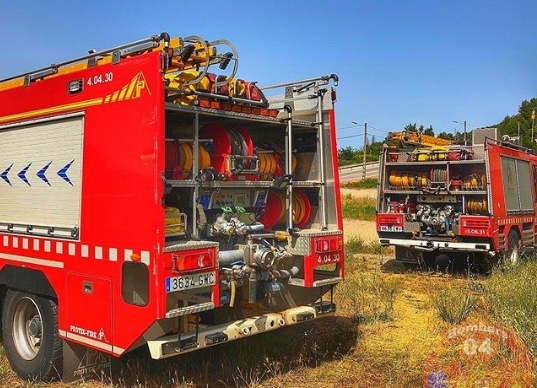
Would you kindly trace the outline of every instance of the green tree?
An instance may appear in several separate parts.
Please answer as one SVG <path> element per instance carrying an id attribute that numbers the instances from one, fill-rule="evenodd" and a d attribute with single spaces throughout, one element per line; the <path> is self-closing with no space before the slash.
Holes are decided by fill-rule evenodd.
<path id="1" fill-rule="evenodd" d="M 440 138 L 450 140 L 454 140 L 454 137 L 452 133 L 442 132 L 440 133 L 439 133 L 437 137 Z"/>
<path id="2" fill-rule="evenodd" d="M 377 161 L 380 153 L 381 153 L 383 143 L 381 142 L 372 142 L 368 147 L 368 151 L 367 160 L 370 161 Z"/>
<path id="3" fill-rule="evenodd" d="M 338 150 L 338 161 L 340 166 L 358 163 L 358 161 L 359 157 L 363 158 L 363 153 L 357 150 L 350 146 L 346 147 Z"/>
<path id="4" fill-rule="evenodd" d="M 418 130 L 416 123 L 409 123 L 411 124 L 407 124 L 404 128 L 404 131 L 417 132 Z"/>
<path id="5" fill-rule="evenodd" d="M 426 135 L 431 136 L 435 136 L 434 133 L 433 127 L 431 125 L 423 131 L 423 134 Z"/>
<path id="6" fill-rule="evenodd" d="M 343 160 L 352 160 L 355 156 L 357 152 L 358 151 L 353 148 L 354 147 L 348 146 L 347 147 L 339 149 L 338 152 L 338 157 L 340 161 Z"/>
<path id="7" fill-rule="evenodd" d="M 403 130 L 405 131 L 416 132 L 420 132 L 424 134 L 425 135 L 434 136 L 434 131 L 432 126 L 431 125 L 427 128 L 420 124 L 418 127 L 416 123 L 410 123 L 405 126 Z"/>
<path id="8" fill-rule="evenodd" d="M 499 136 L 508 135 L 511 137 L 516 137 L 520 136 L 520 144 L 526 147 L 537 148 L 535 142 L 532 143 L 532 124 L 534 124 L 531 118 L 532 109 L 537 110 L 537 98 L 532 98 L 530 101 L 524 100 L 519 107 L 517 115 L 511 116 L 505 116 L 503 120 L 495 126 L 498 128 Z M 534 127 L 534 131 L 533 138 L 537 138 Z"/>

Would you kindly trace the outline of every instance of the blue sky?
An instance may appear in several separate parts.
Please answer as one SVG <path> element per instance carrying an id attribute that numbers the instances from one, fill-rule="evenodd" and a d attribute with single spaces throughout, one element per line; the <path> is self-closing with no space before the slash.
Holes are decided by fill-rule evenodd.
<path id="1" fill-rule="evenodd" d="M 461 131 L 465 120 L 468 130 L 498 123 L 507 115 L 515 115 L 522 101 L 537 97 L 537 0 L 447 0 L 442 2 L 433 0 L 344 0 L 322 1 L 309 0 L 233 1 L 128 1 L 2 0 L 0 4 L 0 79 L 84 55 L 91 47 L 100 50 L 141 39 L 164 31 L 173 36 L 199 35 L 208 40 L 229 39 L 239 52 L 239 77 L 265 85 L 335 73 L 340 77 L 337 108 L 338 147 L 362 148 L 364 126 L 351 123 L 368 123 L 370 139 L 382 140 L 387 132 L 400 130 L 410 122 L 434 127 L 435 133 Z"/>

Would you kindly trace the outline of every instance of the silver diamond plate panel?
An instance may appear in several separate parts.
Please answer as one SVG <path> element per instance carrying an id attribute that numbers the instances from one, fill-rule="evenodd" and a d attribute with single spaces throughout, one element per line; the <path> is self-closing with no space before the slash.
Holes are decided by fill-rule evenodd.
<path id="1" fill-rule="evenodd" d="M 318 237 L 338 235 L 342 235 L 344 233 L 341 231 L 330 231 L 322 232 L 324 231 L 306 232 L 302 231 L 295 236 L 289 238 L 290 243 L 288 246 L 288 251 L 295 255 L 301 255 L 306 256 L 312 254 L 311 249 L 311 237 Z"/>
<path id="2" fill-rule="evenodd" d="M 164 252 L 169 252 L 184 251 L 193 249 L 204 248 L 209 248 L 218 247 L 218 243 L 214 242 L 206 241 L 182 241 L 184 242 L 171 243 L 164 248 Z"/>

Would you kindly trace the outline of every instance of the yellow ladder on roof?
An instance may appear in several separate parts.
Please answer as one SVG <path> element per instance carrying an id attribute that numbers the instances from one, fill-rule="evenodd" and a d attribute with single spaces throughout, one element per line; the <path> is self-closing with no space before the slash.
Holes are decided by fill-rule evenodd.
<path id="1" fill-rule="evenodd" d="M 135 55 L 156 50 L 165 51 L 169 59 L 167 64 L 166 73 L 179 72 L 193 68 L 200 69 L 200 79 L 204 77 L 210 65 L 218 64 L 223 70 L 232 59 L 235 63 L 232 74 L 226 78 L 232 79 L 237 70 L 238 56 L 236 51 L 232 44 L 225 40 L 220 40 L 209 42 L 197 36 L 191 36 L 183 38 L 170 38 L 167 32 L 137 41 L 98 52 L 92 51 L 87 55 L 67 61 L 4 79 L 0 81 L 0 91 L 24 86 L 61 75 L 77 72 L 88 68 L 112 63 L 116 63 L 122 59 Z M 225 45 L 231 48 L 231 52 L 220 54 L 216 50 L 216 45 Z"/>

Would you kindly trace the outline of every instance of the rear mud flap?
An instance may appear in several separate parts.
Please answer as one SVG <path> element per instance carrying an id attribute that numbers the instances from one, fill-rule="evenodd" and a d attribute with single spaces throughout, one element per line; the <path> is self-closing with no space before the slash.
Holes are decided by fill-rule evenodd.
<path id="1" fill-rule="evenodd" d="M 112 359 L 111 355 L 65 340 L 63 342 L 63 382 L 71 382 L 80 379 L 96 378 L 99 379 L 103 376 L 110 376 L 112 367 Z"/>

